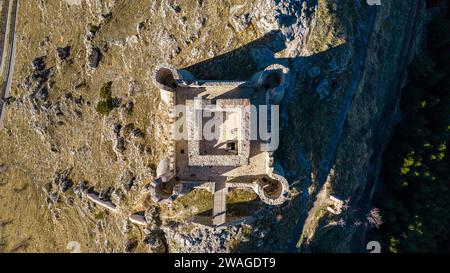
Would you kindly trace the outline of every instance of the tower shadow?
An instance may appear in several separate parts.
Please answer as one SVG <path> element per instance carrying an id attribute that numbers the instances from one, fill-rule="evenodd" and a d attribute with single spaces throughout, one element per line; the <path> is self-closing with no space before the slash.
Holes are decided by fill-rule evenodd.
<path id="1" fill-rule="evenodd" d="M 212 80 L 248 80 L 252 75 L 260 70 L 261 65 L 254 61 L 257 54 L 266 59 L 268 59 L 263 62 L 268 64 L 263 67 L 273 63 L 275 53 L 281 51 L 286 48 L 280 31 L 272 31 L 249 43 L 231 51 L 200 62 L 184 68 L 192 73 L 197 79 Z"/>

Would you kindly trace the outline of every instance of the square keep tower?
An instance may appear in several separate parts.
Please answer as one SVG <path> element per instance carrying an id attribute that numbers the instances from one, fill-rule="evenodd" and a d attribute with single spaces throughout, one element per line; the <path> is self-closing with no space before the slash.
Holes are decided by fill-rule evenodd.
<path id="1" fill-rule="evenodd" d="M 188 162 L 189 166 L 240 166 L 249 164 L 250 146 L 250 130 L 251 126 L 250 109 L 250 99 L 216 99 L 215 104 L 211 104 L 211 100 L 196 99 L 186 101 L 187 110 L 188 150 Z"/>

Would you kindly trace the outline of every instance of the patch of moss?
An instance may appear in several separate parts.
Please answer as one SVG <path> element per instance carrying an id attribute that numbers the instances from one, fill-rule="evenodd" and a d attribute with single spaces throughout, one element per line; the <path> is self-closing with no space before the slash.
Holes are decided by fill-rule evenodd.
<path id="1" fill-rule="evenodd" d="M 240 189 L 236 189 L 232 191 L 231 191 L 227 194 L 226 199 L 227 204 L 232 204 L 236 203 L 247 202 L 255 200 L 258 198 L 258 195 L 251 190 Z"/>
<path id="2" fill-rule="evenodd" d="M 170 217 L 183 217 L 190 216 L 203 213 L 212 210 L 212 204 L 213 196 L 210 192 L 205 189 L 195 189 L 187 194 L 175 200 L 172 207 L 170 211 L 166 211 Z M 165 214 L 164 209 L 162 211 L 163 216 Z"/>
<path id="3" fill-rule="evenodd" d="M 112 111 L 113 107 L 113 101 L 111 91 L 112 82 L 108 82 L 104 84 L 100 90 L 100 94 L 99 95 L 101 99 L 97 104 L 95 109 L 99 114 L 103 115 L 107 115 Z"/>
<path id="4" fill-rule="evenodd" d="M 96 220 L 100 220 L 104 219 L 106 215 L 105 216 L 105 212 L 98 212 L 98 213 L 94 215 L 94 217 Z"/>
<path id="5" fill-rule="evenodd" d="M 112 98 L 111 91 L 112 81 L 105 83 L 100 90 L 100 98 L 107 100 Z"/>
<path id="6" fill-rule="evenodd" d="M 202 189 L 195 189 L 188 194 L 182 197 L 177 200 L 178 201 L 185 207 L 196 207 L 201 211 L 205 210 L 213 208 L 212 207 L 212 200 L 213 196 L 212 195 L 209 191 Z"/>
<path id="7" fill-rule="evenodd" d="M 107 99 L 109 100 L 102 100 L 97 103 L 96 108 L 95 108 L 98 113 L 102 115 L 107 115 L 111 112 L 113 108 L 112 99 Z"/>
<path id="8" fill-rule="evenodd" d="M 98 32 L 99 28 L 99 26 L 91 24 L 89 27 L 89 31 L 94 34 Z"/>

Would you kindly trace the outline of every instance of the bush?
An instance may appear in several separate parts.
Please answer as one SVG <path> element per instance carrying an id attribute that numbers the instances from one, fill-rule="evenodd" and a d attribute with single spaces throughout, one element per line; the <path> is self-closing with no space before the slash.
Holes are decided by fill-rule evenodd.
<path id="1" fill-rule="evenodd" d="M 91 31 L 94 35 L 97 31 L 98 33 L 99 27 L 100 26 L 95 25 L 90 25 L 89 29 L 90 33 Z"/>
<path id="2" fill-rule="evenodd" d="M 103 115 L 107 115 L 112 111 L 113 107 L 114 107 L 113 102 L 111 91 L 112 82 L 106 82 L 102 87 L 99 92 L 100 100 L 97 104 L 95 109 L 98 113 Z"/>
<path id="3" fill-rule="evenodd" d="M 98 113 L 103 115 L 107 115 L 112 111 L 113 107 L 112 101 L 110 100 L 102 100 L 97 103 L 96 108 L 95 108 Z"/>
<path id="4" fill-rule="evenodd" d="M 112 98 L 111 91 L 112 81 L 105 83 L 100 90 L 100 98 L 105 100 L 110 99 Z"/>

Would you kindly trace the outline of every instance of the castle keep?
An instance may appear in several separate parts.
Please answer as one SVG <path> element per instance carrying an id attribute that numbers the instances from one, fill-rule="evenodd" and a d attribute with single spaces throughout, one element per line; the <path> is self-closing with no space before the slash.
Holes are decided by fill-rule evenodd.
<path id="1" fill-rule="evenodd" d="M 288 69 L 282 65 L 274 64 L 257 73 L 247 81 L 215 81 L 195 79 L 191 73 L 185 70 L 178 70 L 170 65 L 159 65 L 153 73 L 153 81 L 160 90 L 161 99 L 168 105 L 170 128 L 168 158 L 161 160 L 157 170 L 157 177 L 150 186 L 150 191 L 153 201 L 160 203 L 173 201 L 179 196 L 195 188 L 205 188 L 214 193 L 212 223 L 215 227 L 226 223 L 226 195 L 229 190 L 236 188 L 250 188 L 266 203 L 272 205 L 282 204 L 287 198 L 289 186 L 280 165 L 275 166 L 273 154 L 277 147 L 278 131 L 278 111 L 274 111 L 283 97 L 287 85 Z M 265 139 L 256 136 L 262 128 L 271 136 Z M 203 134 L 209 130 L 213 135 Z M 264 119 L 262 114 L 266 114 L 268 118 Z"/>

